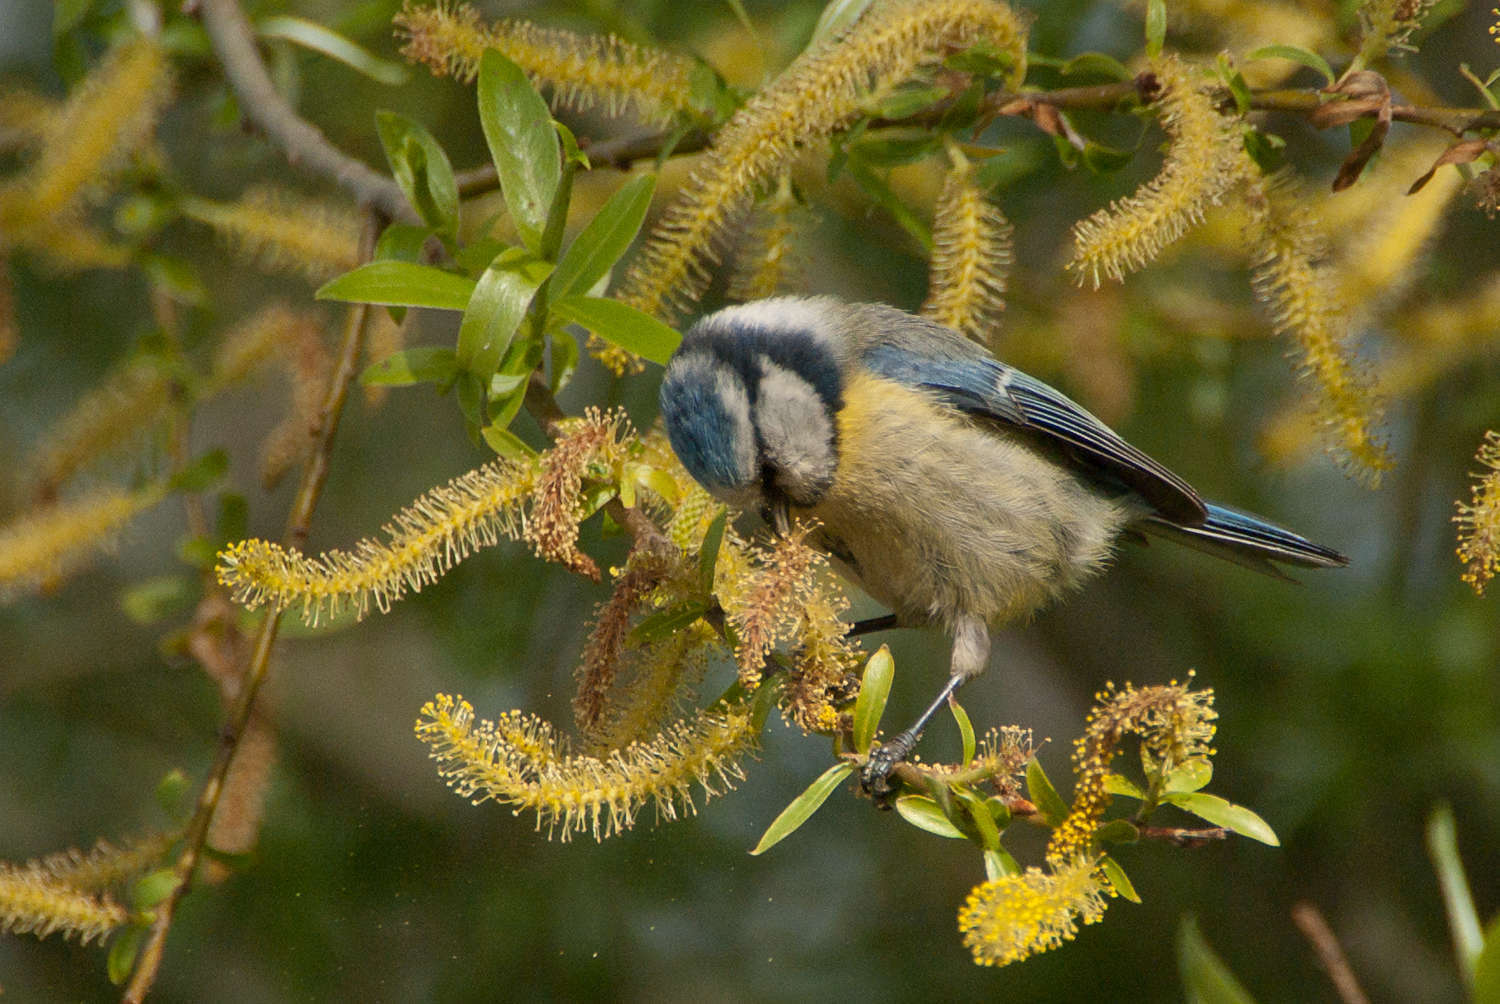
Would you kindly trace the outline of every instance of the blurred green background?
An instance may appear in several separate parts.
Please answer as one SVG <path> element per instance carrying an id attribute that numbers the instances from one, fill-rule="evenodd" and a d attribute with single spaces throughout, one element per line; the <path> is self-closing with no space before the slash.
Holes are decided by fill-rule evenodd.
<path id="1" fill-rule="evenodd" d="M 1015 153 L 1017 174 L 997 195 L 1017 229 L 1007 326 L 1022 357 L 1209 495 L 1264 514 L 1352 555 L 1351 567 L 1288 586 L 1168 545 L 1125 546 L 1112 573 L 1033 623 L 1000 632 L 989 674 L 962 695 L 976 725 L 1030 725 L 1052 778 L 1066 789 L 1068 753 L 1095 691 L 1107 681 L 1160 682 L 1195 670 L 1220 710 L 1214 791 L 1257 809 L 1281 835 L 1279 850 L 1241 839 L 1192 851 L 1140 844 L 1118 851 L 1145 903 L 1119 902 L 1067 947 L 1000 971 L 975 968 L 959 940 L 954 914 L 983 871 L 973 850 L 922 834 L 858 798 L 836 795 L 803 830 L 761 859 L 745 854 L 778 810 L 828 765 L 827 746 L 773 723 L 743 785 L 686 820 L 608 841 L 548 842 L 527 818 L 457 799 L 443 786 L 411 731 L 419 707 L 439 691 L 463 694 L 487 717 L 517 706 L 566 723 L 574 665 L 593 608 L 607 593 L 509 543 L 484 552 L 389 613 L 337 632 L 280 641 L 268 701 L 281 740 L 264 827 L 251 861 L 218 886 L 201 886 L 184 901 L 154 998 L 163 1001 L 648 999 L 654 1001 L 1179 998 L 1174 936 L 1185 913 L 1262 1001 L 1335 998 L 1289 911 L 1301 899 L 1322 908 L 1374 999 L 1439 1001 L 1462 997 L 1438 886 L 1423 846 L 1423 822 L 1436 804 L 1449 801 L 1482 919 L 1500 908 L 1500 615 L 1459 581 L 1450 520 L 1484 429 L 1500 426 L 1500 317 L 1485 347 L 1412 396 L 1390 401 L 1388 430 L 1400 465 L 1379 492 L 1358 487 L 1316 453 L 1294 466 L 1268 464 L 1256 446 L 1262 428 L 1296 404 L 1288 350 L 1251 303 L 1244 267 L 1201 245 L 1099 294 L 1077 292 L 1060 270 L 1071 224 L 1152 175 L 1160 132 L 1101 118 L 1094 127 L 1145 154 L 1115 176 L 1062 170 L 1047 139 L 1016 120 L 999 123 L 989 139 Z M 132 582 L 176 571 L 181 508 L 167 503 L 131 527 L 110 555 L 48 594 L 0 608 L 0 858 L 16 861 L 163 824 L 150 792 L 172 767 L 200 779 L 212 755 L 221 712 L 217 688 L 191 663 L 158 653 L 163 627 L 133 624 L 118 602 Z M 57 274 L 19 254 L 9 260 L 21 341 L 0 372 L 0 468 L 17 469 L 42 431 L 153 325 L 139 272 Z M 449 401 L 419 387 L 347 413 L 309 547 L 349 546 L 424 490 L 483 462 Z M 758 34 L 750 37 L 727 3 L 585 0 L 576 4 L 484 4 L 483 11 L 583 30 L 608 29 L 700 53 L 741 84 L 781 67 L 808 37 L 819 3 L 744 3 Z M 485 156 L 470 89 L 415 68 L 406 87 L 383 87 L 306 53 L 281 54 L 299 109 L 344 149 L 382 165 L 371 112 L 392 107 L 427 124 L 462 167 Z M 188 63 L 159 139 L 171 171 L 187 190 L 221 199 L 268 178 L 336 198 L 235 126 L 211 60 Z M 926 264 L 911 241 L 878 212 L 830 200 L 819 205 L 808 248 L 812 290 L 917 306 Z M 194 448 L 228 447 L 256 536 L 278 536 L 292 491 L 254 488 L 257 440 L 278 420 L 284 390 L 267 382 L 211 402 L 193 427 Z M 1461 299 L 1496 278 L 1500 229 L 1460 195 L 1403 294 L 1403 305 Z M 0 936 L 0 987 L 10 1001 L 110 998 L 99 947 Z M 160 239 L 198 264 L 213 301 L 192 319 L 204 330 L 231 321 L 274 294 L 306 306 L 312 287 L 235 261 L 204 230 L 181 226 Z M 1402 66 L 1456 106 L 1478 101 L 1456 70 L 1467 62 L 1483 77 L 1500 62 L 1487 7 L 1450 8 Z M 1140 13 L 1111 3 L 1034 3 L 1033 49 L 1062 56 L 1096 48 L 1126 59 L 1140 49 Z M 59 93 L 44 0 L 10 0 L 0 8 L 0 72 L 7 84 Z M 948 645 L 937 633 L 889 633 L 898 669 L 891 715 L 914 715 L 945 671 Z M 393 57 L 393 2 L 308 1 L 253 8 L 300 13 Z M 621 403 L 641 427 L 654 419 L 657 370 L 617 382 L 587 360 L 562 404 Z M 1347 148 L 1347 132 L 1275 122 L 1310 189 L 1323 191 Z M 1400 349 L 1399 309 L 1360 334 L 1370 359 Z M 1184 290 L 1232 319 L 1210 331 L 1166 294 Z M 1107 408 L 1078 369 L 1093 359 L 1120 376 Z M 415 343 L 451 341 L 450 321 L 427 315 L 411 335 Z M 624 553 L 591 522 L 583 546 L 606 564 Z M 1183 40 L 1207 52 L 1225 41 L 1184 14 Z M 923 741 L 930 757 L 956 748 L 949 721 Z M 158 462 L 149 448 L 103 476 L 129 476 Z M 1025 863 L 1040 860 L 1040 837 L 1012 848 Z M 609 135 L 608 120 L 581 118 L 581 134 Z"/>

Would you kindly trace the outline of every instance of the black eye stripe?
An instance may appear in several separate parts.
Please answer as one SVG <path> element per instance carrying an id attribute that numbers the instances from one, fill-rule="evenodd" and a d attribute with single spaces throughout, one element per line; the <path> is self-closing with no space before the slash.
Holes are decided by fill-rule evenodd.
<path id="1" fill-rule="evenodd" d="M 761 363 L 765 359 L 800 376 L 810 384 L 832 414 L 842 409 L 842 377 L 837 360 L 818 339 L 801 330 L 737 324 L 732 333 L 700 325 L 689 332 L 688 339 L 700 342 L 724 364 L 738 374 L 748 393 L 753 408 L 758 398 L 763 369 Z"/>

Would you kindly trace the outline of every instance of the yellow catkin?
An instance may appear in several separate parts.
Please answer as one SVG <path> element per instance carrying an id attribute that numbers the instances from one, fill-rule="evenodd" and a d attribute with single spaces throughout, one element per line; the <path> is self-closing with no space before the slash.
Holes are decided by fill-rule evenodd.
<path id="1" fill-rule="evenodd" d="M 29 148 L 39 145 L 44 139 L 61 107 L 61 103 L 29 90 L 7 88 L 0 91 L 0 152 Z"/>
<path id="2" fill-rule="evenodd" d="M 1462 578 L 1481 595 L 1487 584 L 1500 570 L 1500 433 L 1488 430 L 1476 456 L 1476 462 L 1488 470 L 1474 476 L 1470 504 L 1456 503 L 1457 513 L 1452 519 L 1459 525 L 1457 555 L 1466 565 Z"/>
<path id="3" fill-rule="evenodd" d="M 830 134 L 853 120 L 871 97 L 910 77 L 922 63 L 950 48 L 965 47 L 982 41 L 1015 56 L 1018 77 L 1024 72 L 1025 34 L 1021 21 L 1007 5 L 987 0 L 876 0 L 846 32 L 805 52 L 768 86 L 750 99 L 723 127 L 674 204 L 668 210 L 622 281 L 620 299 L 648 313 L 668 318 L 691 303 L 708 284 L 718 252 L 715 246 L 726 224 L 748 204 L 759 186 L 785 168 L 802 145 Z"/>
<path id="4" fill-rule="evenodd" d="M 51 878 L 39 871 L 0 864 L 0 931 L 44 937 L 60 932 L 66 937 L 77 936 L 83 944 L 96 938 L 102 939 L 129 919 L 126 910 L 107 896 L 88 893 Z"/>
<path id="5" fill-rule="evenodd" d="M 314 337 L 321 328 L 314 314 L 294 310 L 284 303 L 272 303 L 236 324 L 222 335 L 213 356 L 210 369 L 210 382 L 215 390 L 235 384 L 250 377 L 268 363 L 289 355 L 302 340 L 310 334 Z"/>
<path id="6" fill-rule="evenodd" d="M 1001 210 L 975 182 L 973 164 L 955 148 L 949 151 L 952 164 L 935 208 L 933 233 L 934 249 L 929 269 L 928 294 L 921 312 L 983 344 L 992 344 L 999 313 L 1003 311 L 1007 277 L 1012 259 L 1012 229 Z"/>
<path id="7" fill-rule="evenodd" d="M 1080 926 L 1099 922 L 1106 908 L 1111 889 L 1100 877 L 1093 861 L 1082 858 L 1052 868 L 1050 872 L 1031 867 L 1022 874 L 1003 876 L 976 886 L 959 912 L 958 925 L 977 965 L 1004 966 L 1054 948 L 1075 937 Z"/>
<path id="8" fill-rule="evenodd" d="M 109 489 L 98 490 L 80 498 L 34 511 L 0 529 L 0 600 L 6 600 L 54 581 L 76 568 L 95 552 L 109 545 L 122 528 L 142 512 L 158 503 L 166 493 L 161 487 L 153 487 L 132 493 Z"/>
<path id="9" fill-rule="evenodd" d="M 1106 787 L 1111 765 L 1121 740 L 1128 734 L 1140 735 L 1143 748 L 1167 771 L 1189 760 L 1211 756 L 1216 717 L 1211 690 L 1194 691 L 1175 682 L 1166 685 L 1137 688 L 1128 684 L 1119 691 L 1112 684 L 1096 696 L 1096 703 L 1088 718 L 1085 732 L 1074 744 L 1075 795 L 1068 815 L 1055 829 L 1048 843 L 1047 860 L 1054 870 L 1094 855 L 1093 836 L 1111 799 Z"/>
<path id="10" fill-rule="evenodd" d="M 82 199 L 105 183 L 109 175 L 150 139 L 159 113 L 171 96 L 171 69 L 165 53 L 152 41 L 139 37 L 114 48 L 73 93 L 62 108 L 50 117 L 35 161 L 18 178 L 0 190 L 0 236 L 44 224 L 77 208 Z"/>
<path id="11" fill-rule="evenodd" d="M 237 253 L 269 270 L 298 272 L 317 282 L 358 266 L 359 216 L 346 208 L 336 207 L 269 187 L 251 188 L 237 202 L 218 202 L 196 198 L 185 199 L 180 206 L 185 215 L 212 228 Z"/>
<path id="12" fill-rule="evenodd" d="M 1242 152 L 1236 119 L 1220 113 L 1199 72 L 1172 54 L 1154 62 L 1152 68 L 1163 91 L 1157 101 L 1161 123 L 1170 140 L 1161 171 L 1132 195 L 1074 224 L 1074 254 L 1066 267 L 1077 272 L 1079 281 L 1091 280 L 1097 289 L 1104 277 L 1122 281 L 1125 274 L 1144 266 L 1201 220 L 1206 209 L 1218 203 L 1239 177 Z"/>
<path id="13" fill-rule="evenodd" d="M 1324 250 L 1318 226 L 1305 205 L 1289 203 L 1282 184 L 1264 182 L 1246 156 L 1242 169 L 1247 180 L 1250 215 L 1249 242 L 1255 251 L 1254 286 L 1257 295 L 1270 309 L 1277 332 L 1295 340 L 1299 351 L 1299 372 L 1315 389 L 1318 420 L 1330 452 L 1350 475 L 1374 487 L 1393 462 L 1381 433 L 1381 409 L 1370 379 L 1354 362 L 1348 350 L 1348 310 L 1337 298 L 1337 279 L 1319 262 Z"/>
<path id="14" fill-rule="evenodd" d="M 82 892 L 96 892 L 121 883 L 157 865 L 177 838 L 171 834 L 154 833 L 124 841 L 117 846 L 102 838 L 87 852 L 73 848 L 15 866 L 12 870 L 30 872 Z"/>
<path id="15" fill-rule="evenodd" d="M 754 750 L 757 736 L 748 704 L 737 704 L 714 712 L 701 712 L 661 733 L 649 742 L 635 743 L 601 757 L 568 755 L 546 722 L 513 711 L 496 722 L 475 721 L 473 707 L 461 699 L 440 694 L 423 708 L 415 730 L 439 765 L 439 773 L 456 793 L 478 804 L 491 799 L 537 815 L 537 828 L 566 841 L 575 833 L 588 833 L 600 841 L 632 826 L 640 809 L 651 802 L 659 819 L 672 819 L 695 812 L 694 785 L 708 798 L 728 790 L 744 776 L 737 762 Z"/>
<path id="16" fill-rule="evenodd" d="M 335 549 L 313 558 L 270 542 L 253 539 L 234 544 L 219 554 L 217 576 L 238 602 L 252 609 L 266 604 L 280 610 L 300 603 L 303 619 L 312 625 L 351 606 L 359 618 L 367 615 L 371 602 L 384 613 L 409 591 L 419 591 L 480 548 L 495 545 L 501 535 L 513 537 L 520 533 L 520 505 L 534 483 L 535 472 L 532 466 L 497 460 L 432 490 L 401 511 L 385 528 L 389 541 L 382 543 L 366 537 L 348 551 Z"/>
<path id="17" fill-rule="evenodd" d="M 632 44 L 610 35 L 584 35 L 509 18 L 486 26 L 474 8 L 462 3 L 441 2 L 427 7 L 407 3 L 395 19 L 407 59 L 427 65 L 435 73 L 470 81 L 477 75 L 480 58 L 486 49 L 495 48 L 520 67 L 536 83 L 550 88 L 557 103 L 581 109 L 599 105 L 616 115 L 628 109 L 648 122 L 663 123 L 690 109 L 697 64 L 691 58 L 670 51 Z"/>
<path id="18" fill-rule="evenodd" d="M 748 229 L 737 256 L 737 266 L 730 283 L 728 296 L 732 300 L 749 301 L 798 290 L 803 287 L 807 264 L 799 252 L 798 241 L 801 228 L 801 206 L 793 190 L 789 172 L 784 172 L 778 181 L 776 192 L 757 209 L 757 221 Z"/>

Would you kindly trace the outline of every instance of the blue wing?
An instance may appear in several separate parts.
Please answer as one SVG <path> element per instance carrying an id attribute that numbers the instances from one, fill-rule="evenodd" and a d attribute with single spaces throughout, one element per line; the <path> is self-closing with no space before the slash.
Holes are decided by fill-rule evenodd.
<path id="1" fill-rule="evenodd" d="M 1052 387 L 994 359 L 980 347 L 943 327 L 932 325 L 917 339 L 882 330 L 864 344 L 860 360 L 872 371 L 891 380 L 930 391 L 959 411 L 999 421 L 1040 435 L 1065 448 L 1079 466 L 1094 477 L 1118 483 L 1135 491 L 1172 523 L 1202 525 L 1207 515 L 1204 501 L 1186 482 L 1125 440 L 1089 412 Z"/>

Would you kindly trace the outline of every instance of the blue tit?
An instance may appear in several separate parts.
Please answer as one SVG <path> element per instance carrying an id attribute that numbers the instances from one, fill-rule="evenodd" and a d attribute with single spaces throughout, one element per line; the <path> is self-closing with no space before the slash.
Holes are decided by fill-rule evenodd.
<path id="1" fill-rule="evenodd" d="M 1344 566 L 1345 556 L 1246 513 L 1204 501 L 1193 488 L 1057 390 L 999 361 L 977 344 L 944 326 L 885 305 L 845 303 L 830 297 L 783 297 L 729 307 L 701 319 L 686 333 L 660 388 L 660 412 L 672 447 L 688 471 L 714 496 L 738 508 L 758 510 L 783 533 L 794 515 L 817 523 L 815 541 L 903 626 L 939 625 L 953 638 L 948 684 L 917 722 L 873 753 L 863 776 L 868 791 L 889 794 L 886 773 L 909 754 L 926 723 L 957 688 L 983 671 L 989 656 L 989 625 L 1023 619 L 1101 570 L 1122 533 L 1164 537 L 1282 578 L 1276 563 L 1306 567 Z"/>

